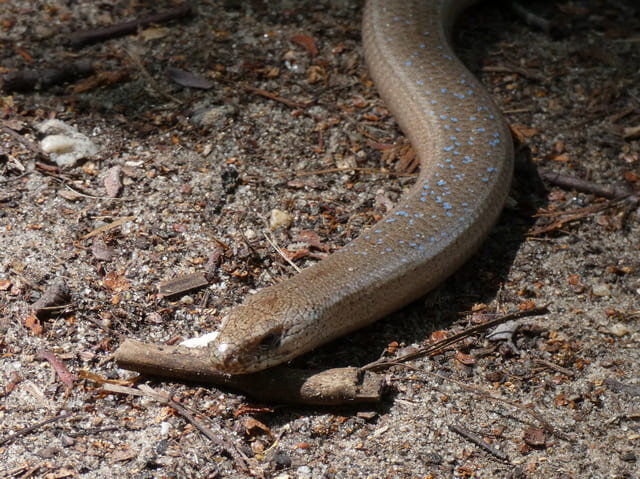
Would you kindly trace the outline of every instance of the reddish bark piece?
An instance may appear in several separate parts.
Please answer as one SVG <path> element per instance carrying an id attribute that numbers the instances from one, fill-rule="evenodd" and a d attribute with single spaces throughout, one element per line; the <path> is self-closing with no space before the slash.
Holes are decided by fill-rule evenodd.
<path id="1" fill-rule="evenodd" d="M 544 432 L 541 428 L 528 427 L 524 435 L 524 442 L 528 445 L 532 447 L 538 448 L 545 447 L 546 443 L 546 437 Z"/>
<path id="2" fill-rule="evenodd" d="M 64 364 L 57 356 L 52 353 L 45 350 L 38 350 L 38 356 L 46 360 L 50 363 L 54 370 L 57 374 L 60 380 L 67 388 L 71 388 L 76 377 L 70 372 Z"/>
<path id="3" fill-rule="evenodd" d="M 305 47 L 307 51 L 312 58 L 315 58 L 319 53 L 313 38 L 305 34 L 296 34 L 291 37 L 291 41 L 301 46 Z"/>

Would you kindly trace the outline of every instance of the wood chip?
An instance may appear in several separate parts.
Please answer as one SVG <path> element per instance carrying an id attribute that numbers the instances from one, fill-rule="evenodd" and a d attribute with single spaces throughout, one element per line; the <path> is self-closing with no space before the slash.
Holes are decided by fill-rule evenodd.
<path id="1" fill-rule="evenodd" d="M 174 279 L 163 282 L 158 285 L 158 292 L 165 297 L 170 297 L 182 294 L 207 286 L 209 284 L 204 273 L 200 272 L 196 273 L 184 275 Z"/>

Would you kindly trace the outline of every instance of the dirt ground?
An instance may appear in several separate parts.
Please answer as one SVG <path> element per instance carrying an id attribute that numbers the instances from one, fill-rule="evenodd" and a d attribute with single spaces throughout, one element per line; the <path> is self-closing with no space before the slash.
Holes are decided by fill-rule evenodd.
<path id="1" fill-rule="evenodd" d="M 360 366 L 395 348 L 420 344 L 506 312 L 549 303 L 549 314 L 523 319 L 509 340 L 495 341 L 476 334 L 446 352 L 385 371 L 388 387 L 379 405 L 333 408 L 258 403 L 227 389 L 145 377 L 135 384 L 125 381 L 136 374 L 118 368 L 111 356 L 125 337 L 168 345 L 215 330 L 224 314 L 253 291 L 295 274 L 266 240 L 265 232 L 303 268 L 350 241 L 382 216 L 413 181 L 412 175 L 392 175 L 407 146 L 367 76 L 360 44 L 361 2 L 318 0 L 311 2 L 202 0 L 189 15 L 142 28 L 139 33 L 82 46 L 72 44 L 73 33 L 150 15 L 177 6 L 166 2 L 13 1 L 0 3 L 0 50 L 2 75 L 36 69 L 40 87 L 17 92 L 6 80 L 1 95 L 0 170 L 0 477 L 179 477 L 380 478 L 501 477 L 640 478 L 640 226 L 635 203 L 603 200 L 593 185 L 618 186 L 640 191 L 640 8 L 634 0 L 537 2 L 533 12 L 555 23 L 552 34 L 528 24 L 502 4 L 485 2 L 466 14 L 455 35 L 459 53 L 487 86 L 528 151 L 535 169 L 520 169 L 501 220 L 475 258 L 434 292 L 392 317 L 294 361 L 298 367 Z M 46 143 L 38 125 L 51 118 L 62 121 L 88 150 L 82 159 L 60 168 L 51 153 L 66 151 L 68 143 Z M 157 293 L 161 282 L 192 273 L 207 273 L 208 285 L 170 299 Z M 71 70 L 68 63 L 83 60 L 94 69 L 61 85 L 46 82 L 43 68 Z M 550 185 L 541 190 L 536 174 L 545 170 L 584 180 L 591 192 Z M 56 284 L 65 283 L 57 309 L 35 313 L 34 304 Z M 130 388 L 121 393 L 104 390 L 106 379 Z M 273 210 L 283 211 L 283 224 L 271 230 Z M 165 393 L 185 409 L 162 402 Z"/>

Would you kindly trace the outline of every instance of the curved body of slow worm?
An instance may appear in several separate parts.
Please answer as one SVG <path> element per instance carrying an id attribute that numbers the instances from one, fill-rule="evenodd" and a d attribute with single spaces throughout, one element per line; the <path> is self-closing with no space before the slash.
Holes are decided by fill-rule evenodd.
<path id="1" fill-rule="evenodd" d="M 209 345 L 213 367 L 232 374 L 250 373 L 284 362 L 331 340 L 367 325 L 425 294 L 452 273 L 475 252 L 499 216 L 509 189 L 512 175 L 513 149 L 510 133 L 501 114 L 479 82 L 456 58 L 448 42 L 454 18 L 473 0 L 369 0 L 365 8 L 363 26 L 363 42 L 367 64 L 377 88 L 411 143 L 420 160 L 420 174 L 415 185 L 383 219 L 358 238 L 334 254 L 290 279 L 262 290 L 251 296 L 225 319 L 218 337 Z"/>

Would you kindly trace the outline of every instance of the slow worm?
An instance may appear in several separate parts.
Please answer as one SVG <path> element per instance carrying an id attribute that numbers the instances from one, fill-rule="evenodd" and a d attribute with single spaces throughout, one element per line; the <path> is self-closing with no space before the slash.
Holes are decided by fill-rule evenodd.
<path id="1" fill-rule="evenodd" d="M 364 10 L 363 43 L 367 65 L 377 88 L 419 157 L 420 173 L 415 185 L 381 221 L 339 251 L 293 277 L 250 296 L 227 316 L 216 339 L 209 345 L 213 368 L 232 374 L 255 372 L 284 362 L 334 339 L 374 322 L 425 294 L 450 275 L 475 252 L 499 216 L 509 190 L 513 165 L 513 148 L 510 132 L 500 112 L 479 82 L 458 60 L 448 42 L 455 17 L 473 0 L 369 0 Z"/>

